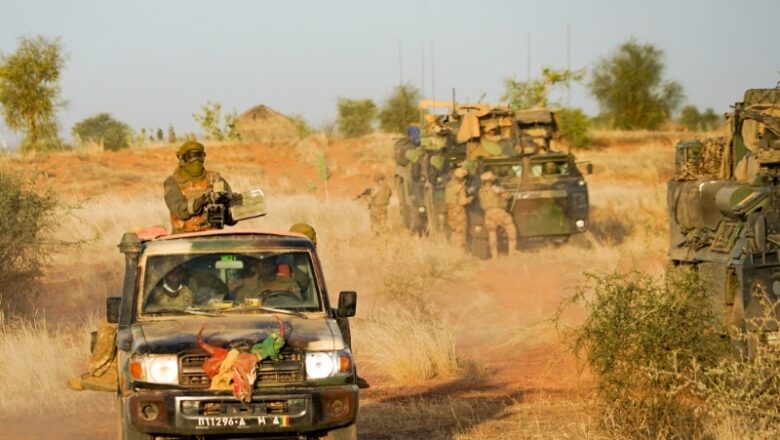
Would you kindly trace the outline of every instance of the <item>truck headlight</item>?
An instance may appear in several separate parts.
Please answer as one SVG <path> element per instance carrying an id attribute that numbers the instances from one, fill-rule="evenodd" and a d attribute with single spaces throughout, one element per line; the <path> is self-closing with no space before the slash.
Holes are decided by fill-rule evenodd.
<path id="1" fill-rule="evenodd" d="M 332 377 L 349 375 L 351 372 L 352 359 L 348 352 L 341 351 L 337 352 L 312 352 L 306 353 L 305 360 L 307 379 L 322 379 Z"/>
<path id="2" fill-rule="evenodd" d="M 131 377 L 136 380 L 145 382 L 163 384 L 178 384 L 179 380 L 178 363 L 178 359 L 176 355 L 161 355 L 157 356 L 142 356 L 133 358 L 130 362 L 129 366 Z"/>
<path id="3" fill-rule="evenodd" d="M 578 219 L 575 221 L 575 225 L 578 230 L 583 231 L 585 230 L 585 221 L 582 219 Z"/>

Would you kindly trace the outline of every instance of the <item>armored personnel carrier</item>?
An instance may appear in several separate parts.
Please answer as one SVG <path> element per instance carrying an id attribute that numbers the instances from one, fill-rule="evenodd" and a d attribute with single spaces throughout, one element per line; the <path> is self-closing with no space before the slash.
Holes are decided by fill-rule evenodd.
<path id="1" fill-rule="evenodd" d="M 746 329 L 766 341 L 779 343 L 777 322 L 761 322 L 750 319 L 764 316 L 768 305 L 780 299 L 780 186 L 780 89 L 750 89 L 727 116 L 729 132 L 725 137 L 683 141 L 676 145 L 676 175 L 668 184 L 668 207 L 670 226 L 670 269 L 683 267 L 695 269 L 708 284 L 713 306 L 721 315 L 727 327 Z M 774 318 L 780 317 L 780 309 L 774 307 Z"/>
<path id="2" fill-rule="evenodd" d="M 523 241 L 536 240 L 551 240 L 564 243 L 570 235 L 587 230 L 589 205 L 587 185 L 573 153 L 552 151 L 551 144 L 557 130 L 554 114 L 550 109 L 515 110 L 502 106 L 477 104 L 473 105 L 454 105 L 450 113 L 429 119 L 425 130 L 411 129 L 409 137 L 401 140 L 396 144 L 396 160 L 399 166 L 398 176 L 402 174 L 410 178 L 400 178 L 399 193 L 402 212 L 406 225 L 421 233 L 432 231 L 448 233 L 444 197 L 444 190 L 453 170 L 459 166 L 465 166 L 470 172 L 467 183 L 471 193 L 476 195 L 480 185 L 480 173 L 491 171 L 497 176 L 496 183 L 512 196 L 506 208 L 514 218 L 519 238 Z M 476 199 L 467 207 L 468 219 L 468 233 L 467 248 L 473 254 L 485 258 L 489 255 L 487 231 L 484 226 L 484 216 Z M 496 136 L 493 141 L 487 141 L 485 134 L 493 129 Z"/>

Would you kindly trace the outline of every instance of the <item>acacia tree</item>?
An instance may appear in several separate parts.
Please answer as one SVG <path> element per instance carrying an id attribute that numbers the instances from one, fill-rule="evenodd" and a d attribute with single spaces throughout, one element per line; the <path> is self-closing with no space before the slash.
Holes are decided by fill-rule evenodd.
<path id="1" fill-rule="evenodd" d="M 362 99 L 361 100 L 340 98 L 337 103 L 338 113 L 337 125 L 339 132 L 346 137 L 358 137 L 372 132 L 372 122 L 376 116 L 377 110 L 375 103 L 370 99 Z"/>
<path id="2" fill-rule="evenodd" d="M 193 114 L 193 118 L 202 128 L 205 132 L 208 139 L 220 141 L 225 140 L 240 140 L 240 135 L 236 129 L 236 123 L 238 119 L 238 115 L 236 111 L 225 114 L 223 119 L 221 115 L 221 104 L 215 102 L 207 101 L 201 108 L 201 113 L 197 113 Z"/>
<path id="3" fill-rule="evenodd" d="M 682 86 L 678 83 L 664 78 L 663 51 L 650 44 L 640 44 L 635 39 L 631 39 L 620 46 L 614 54 L 600 60 L 592 70 L 592 75 L 589 87 L 591 92 L 598 102 L 603 116 L 617 129 L 655 129 L 660 124 L 668 119 L 679 106 L 684 96 Z"/>
<path id="4" fill-rule="evenodd" d="M 133 134 L 129 126 L 123 122 L 115 119 L 108 113 L 101 113 L 85 119 L 73 126 L 72 132 L 75 137 L 83 142 L 91 141 L 96 142 L 102 142 L 105 150 L 116 151 L 123 148 L 128 148 L 130 144 L 130 140 Z M 163 131 L 159 130 L 157 135 L 161 137 Z"/>
<path id="5" fill-rule="evenodd" d="M 378 116 L 380 127 L 384 132 L 399 133 L 405 133 L 409 125 L 420 121 L 420 110 L 418 106 L 420 95 L 419 90 L 412 86 L 407 84 L 403 84 L 395 88 L 391 96 L 388 98 Z"/>
<path id="6" fill-rule="evenodd" d="M 59 104 L 60 90 L 60 74 L 65 62 L 61 42 L 57 39 L 50 39 L 41 36 L 23 37 L 19 39 L 19 47 L 12 54 L 0 54 L 0 103 L 6 124 L 11 130 L 25 133 L 21 145 L 21 151 L 44 151 L 58 148 L 62 145 L 57 132 L 56 108 Z"/>
<path id="7" fill-rule="evenodd" d="M 512 108 L 519 109 L 524 109 L 534 107 L 547 107 L 549 103 L 549 96 L 552 90 L 558 85 L 572 81 L 576 82 L 581 81 L 585 73 L 583 69 L 574 71 L 566 69 L 557 70 L 546 67 L 542 69 L 542 75 L 540 79 L 534 79 L 526 81 L 518 81 L 511 78 L 504 79 L 505 92 L 501 99 L 507 101 Z"/>

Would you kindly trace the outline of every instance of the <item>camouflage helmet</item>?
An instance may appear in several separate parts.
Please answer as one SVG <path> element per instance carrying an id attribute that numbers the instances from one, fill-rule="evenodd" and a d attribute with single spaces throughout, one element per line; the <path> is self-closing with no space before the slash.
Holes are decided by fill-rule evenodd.
<path id="1" fill-rule="evenodd" d="M 456 169 L 455 169 L 453 173 L 454 177 L 461 179 L 465 178 L 468 174 L 468 170 L 466 168 L 460 167 Z"/>
<path id="2" fill-rule="evenodd" d="M 312 226 L 306 223 L 296 223 L 290 227 L 290 232 L 298 233 L 304 235 L 309 238 L 316 247 L 317 243 L 316 231 Z"/>
<path id="3" fill-rule="evenodd" d="M 374 176 L 373 179 L 378 182 L 383 180 L 385 179 L 385 175 L 381 172 L 377 172 Z"/>
<path id="4" fill-rule="evenodd" d="M 204 145 L 194 140 L 190 140 L 185 142 L 181 145 L 177 151 L 176 156 L 181 159 L 184 155 L 186 153 L 193 150 L 203 152 L 205 151 Z"/>
<path id="5" fill-rule="evenodd" d="M 494 181 L 496 177 L 492 171 L 488 171 L 481 174 L 480 179 L 483 181 Z"/>

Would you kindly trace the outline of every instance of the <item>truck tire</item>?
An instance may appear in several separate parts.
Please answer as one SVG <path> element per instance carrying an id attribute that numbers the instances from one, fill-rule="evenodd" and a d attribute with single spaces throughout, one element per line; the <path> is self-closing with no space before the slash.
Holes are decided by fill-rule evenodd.
<path id="1" fill-rule="evenodd" d="M 350 425 L 345 427 L 330 431 L 326 436 L 320 437 L 320 440 L 357 440 L 357 433 L 356 424 L 354 423 Z"/>

